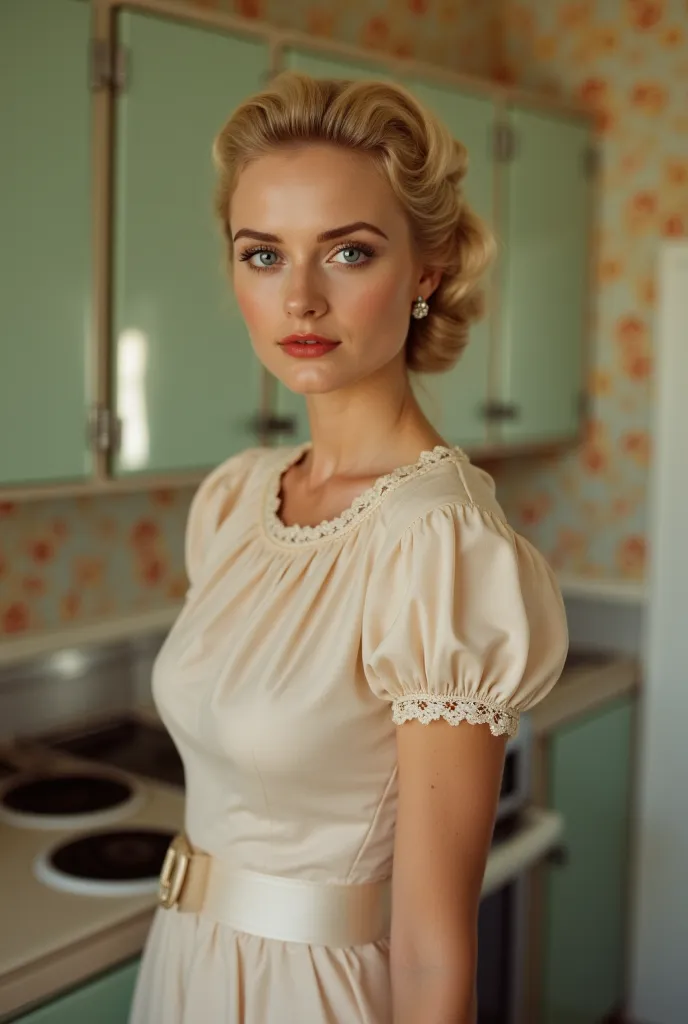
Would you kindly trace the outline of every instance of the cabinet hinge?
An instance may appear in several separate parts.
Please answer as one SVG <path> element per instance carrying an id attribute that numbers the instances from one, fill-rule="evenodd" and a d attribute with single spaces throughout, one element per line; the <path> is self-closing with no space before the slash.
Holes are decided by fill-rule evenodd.
<path id="1" fill-rule="evenodd" d="M 583 150 L 583 167 L 586 177 L 593 178 L 597 176 L 599 172 L 601 164 L 601 155 L 600 148 L 595 145 L 591 144 Z"/>
<path id="2" fill-rule="evenodd" d="M 111 45 L 107 40 L 93 39 L 91 43 L 89 81 L 91 91 L 110 90 L 116 93 L 121 93 L 127 89 L 129 64 L 128 55 L 124 47 L 118 44 Z"/>
<path id="3" fill-rule="evenodd" d="M 499 162 L 508 162 L 514 159 L 516 151 L 516 134 L 514 129 L 508 122 L 498 122 L 495 126 L 494 130 L 493 151 L 494 159 Z"/>
<path id="4" fill-rule="evenodd" d="M 87 435 L 89 446 L 95 451 L 105 453 L 115 453 L 119 448 L 121 438 L 122 422 L 109 408 L 95 403 L 89 413 L 87 428 Z"/>

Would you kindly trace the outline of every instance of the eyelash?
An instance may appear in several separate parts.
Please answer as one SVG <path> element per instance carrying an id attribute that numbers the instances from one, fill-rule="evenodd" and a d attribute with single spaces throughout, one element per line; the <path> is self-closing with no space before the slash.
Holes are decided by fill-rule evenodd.
<path id="1" fill-rule="evenodd" d="M 365 261 L 353 264 L 340 264 L 351 269 L 359 269 L 366 265 L 370 259 L 375 258 L 376 252 L 373 247 L 366 243 L 360 242 L 346 242 L 339 245 L 332 254 L 334 256 L 343 251 L 349 249 L 353 249 L 362 252 L 367 258 Z M 269 252 L 279 255 L 278 250 L 269 245 L 263 245 L 250 248 L 243 251 L 238 258 L 240 262 L 247 262 L 250 269 L 260 272 L 268 272 L 277 269 L 277 266 L 265 267 L 258 266 L 250 262 L 251 258 L 258 253 Z"/>

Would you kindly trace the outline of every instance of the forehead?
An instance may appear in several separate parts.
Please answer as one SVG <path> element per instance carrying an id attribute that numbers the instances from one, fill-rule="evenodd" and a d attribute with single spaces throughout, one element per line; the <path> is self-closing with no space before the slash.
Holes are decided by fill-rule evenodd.
<path id="1" fill-rule="evenodd" d="M 404 224 L 403 214 L 388 183 L 370 155 L 327 144 L 306 144 L 281 147 L 253 161 L 240 173 L 230 205 L 231 231 L 247 226 L 281 235 L 289 230 L 320 232 L 339 224 L 366 221 L 391 230 Z"/>

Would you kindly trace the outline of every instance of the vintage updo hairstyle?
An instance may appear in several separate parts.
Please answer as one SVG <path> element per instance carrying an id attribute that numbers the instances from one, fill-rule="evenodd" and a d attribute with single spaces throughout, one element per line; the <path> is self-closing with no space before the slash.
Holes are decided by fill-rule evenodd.
<path id="1" fill-rule="evenodd" d="M 276 77 L 266 90 L 248 99 L 236 110 L 215 139 L 213 155 L 217 172 L 216 210 L 226 238 L 230 269 L 232 264 L 232 242 L 229 224 L 229 205 L 239 174 L 251 161 L 282 145 L 322 142 L 369 154 L 389 183 L 408 218 L 414 241 L 424 265 L 442 271 L 440 284 L 429 300 L 430 314 L 421 320 L 410 318 L 406 347 L 408 369 L 422 373 L 444 372 L 455 364 L 466 344 L 470 324 L 482 315 L 484 303 L 480 282 L 494 252 L 492 233 L 466 203 L 462 187 L 467 168 L 467 152 L 440 120 L 402 87 L 381 81 L 318 80 L 296 72 L 285 72 Z"/>

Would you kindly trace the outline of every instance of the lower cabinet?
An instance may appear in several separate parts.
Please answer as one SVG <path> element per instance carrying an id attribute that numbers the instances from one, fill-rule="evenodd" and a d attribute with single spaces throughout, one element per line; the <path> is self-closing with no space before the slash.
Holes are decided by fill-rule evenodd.
<path id="1" fill-rule="evenodd" d="M 140 962 L 138 958 L 95 979 L 16 1019 L 16 1024 L 127 1024 L 136 979 Z"/>
<path id="2" fill-rule="evenodd" d="M 549 872 L 546 889 L 544 933 L 544 971 L 541 1021 L 545 1024 L 597 1024 L 623 1003 L 624 975 L 629 894 L 629 832 L 633 725 L 635 699 L 626 697 L 556 732 L 551 740 L 549 759 L 550 805 L 565 818 L 567 863 Z"/>

